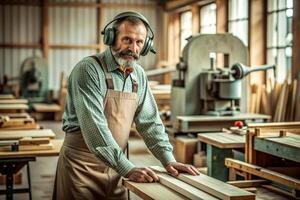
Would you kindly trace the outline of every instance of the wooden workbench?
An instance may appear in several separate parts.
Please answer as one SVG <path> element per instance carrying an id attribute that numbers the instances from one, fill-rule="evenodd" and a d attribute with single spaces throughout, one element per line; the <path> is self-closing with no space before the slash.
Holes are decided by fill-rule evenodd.
<path id="1" fill-rule="evenodd" d="M 15 99 L 15 96 L 11 94 L 0 94 L 0 99 Z"/>
<path id="2" fill-rule="evenodd" d="M 26 104 L 9 104 L 5 103 L 7 104 L 0 104 L 0 113 L 11 113 L 24 112 L 24 111 L 29 109 L 29 106 Z"/>
<path id="3" fill-rule="evenodd" d="M 226 132 L 217 132 L 215 133 L 204 133 L 198 134 L 198 140 L 201 142 L 206 143 L 207 147 L 207 159 L 208 175 L 223 181 L 228 181 L 228 170 L 225 165 L 225 158 L 233 158 L 234 156 L 233 149 L 243 151 L 245 144 L 245 136 L 243 135 L 234 134 Z M 243 158 L 238 158 L 243 160 Z"/>
<path id="4" fill-rule="evenodd" d="M 233 126 L 235 121 L 243 121 L 245 125 L 246 124 L 250 122 L 263 122 L 268 120 L 272 117 L 268 115 L 267 115 L 248 113 L 242 113 L 237 115 L 229 116 L 214 116 L 204 115 L 182 116 L 177 116 L 176 120 L 176 124 L 175 129 L 176 127 L 177 131 L 184 132 L 216 132 L 220 131 L 224 128 L 228 128 L 232 126 Z"/>
<path id="5" fill-rule="evenodd" d="M 6 199 L 8 200 L 12 200 L 13 198 L 13 194 L 16 193 L 29 193 L 29 194 L 31 198 L 31 185 L 29 163 L 36 160 L 36 157 L 54 156 L 58 156 L 63 143 L 63 140 L 59 140 L 55 139 L 50 141 L 53 145 L 53 149 L 49 150 L 28 151 L 8 152 L 0 152 L 0 172 L 2 175 L 6 175 L 6 190 L 0 190 L 1 195 L 2 194 L 6 194 Z M 28 186 L 28 188 L 21 188 L 14 189 L 13 186 L 13 175 L 18 173 L 24 166 L 27 166 Z"/>
<path id="6" fill-rule="evenodd" d="M 0 104 L 28 104 L 28 100 L 26 99 L 0 99 Z"/>

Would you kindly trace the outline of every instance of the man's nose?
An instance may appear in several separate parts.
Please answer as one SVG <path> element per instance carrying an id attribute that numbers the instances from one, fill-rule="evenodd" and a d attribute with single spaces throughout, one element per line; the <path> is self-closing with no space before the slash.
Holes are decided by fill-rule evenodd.
<path id="1" fill-rule="evenodd" d="M 138 53 L 138 45 L 134 42 L 132 42 L 129 46 L 129 48 L 132 52 L 137 53 Z"/>

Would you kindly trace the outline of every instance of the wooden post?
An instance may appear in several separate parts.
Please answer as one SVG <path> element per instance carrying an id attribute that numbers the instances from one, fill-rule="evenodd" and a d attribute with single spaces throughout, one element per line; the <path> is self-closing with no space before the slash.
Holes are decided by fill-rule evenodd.
<path id="1" fill-rule="evenodd" d="M 249 45 L 250 61 L 250 65 L 253 66 L 262 65 L 266 63 L 266 35 L 267 31 L 266 26 L 266 1 L 256 0 L 250 0 L 249 3 L 249 23 L 248 27 L 249 31 Z M 265 80 L 264 76 L 265 72 L 255 72 L 251 77 L 251 83 L 263 83 Z"/>
<path id="2" fill-rule="evenodd" d="M 221 33 L 228 32 L 228 0 L 216 0 L 216 27 L 217 33 Z"/>
<path id="3" fill-rule="evenodd" d="M 199 6 L 196 5 L 192 7 L 192 33 L 193 35 L 199 33 L 200 31 L 200 10 Z"/>
<path id="4" fill-rule="evenodd" d="M 46 59 L 48 59 L 49 49 L 49 45 L 48 30 L 49 26 L 48 13 L 48 0 L 43 0 L 42 5 L 42 45 L 41 43 L 42 47 L 43 57 Z"/>

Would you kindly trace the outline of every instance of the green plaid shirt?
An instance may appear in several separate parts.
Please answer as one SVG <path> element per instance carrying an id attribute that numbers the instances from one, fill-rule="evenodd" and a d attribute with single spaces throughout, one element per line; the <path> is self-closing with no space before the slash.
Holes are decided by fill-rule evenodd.
<path id="1" fill-rule="evenodd" d="M 70 75 L 68 81 L 68 95 L 66 100 L 65 111 L 63 117 L 63 131 L 70 132 L 81 130 L 89 149 L 108 166 L 114 169 L 124 177 L 134 166 L 127 158 L 112 136 L 111 132 L 108 126 L 106 118 L 104 114 L 104 108 L 103 103 L 107 89 L 104 72 L 96 61 L 90 57 L 86 57 L 75 66 Z M 138 131 L 155 157 L 159 159 L 164 166 L 168 163 L 176 161 L 172 153 L 173 149 L 165 132 L 165 128 L 160 118 L 156 103 L 149 87 L 147 77 L 142 67 L 136 64 L 134 70 L 131 74 L 132 78 L 137 81 L 139 86 L 137 94 L 139 99 L 138 106 L 134 119 L 135 124 Z M 119 66 L 115 61 L 109 47 L 103 53 L 108 70 L 111 74 L 115 90 L 122 91 L 124 85 L 124 92 L 132 92 L 132 83 L 129 77 L 126 80 L 124 74 L 119 70 Z"/>

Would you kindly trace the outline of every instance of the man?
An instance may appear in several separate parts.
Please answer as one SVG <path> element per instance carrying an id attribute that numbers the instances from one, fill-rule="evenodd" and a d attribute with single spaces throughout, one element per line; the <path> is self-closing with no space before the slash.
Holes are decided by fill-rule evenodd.
<path id="1" fill-rule="evenodd" d="M 153 49 L 152 45 L 153 33 L 146 18 L 138 13 L 127 12 L 117 15 L 104 29 L 104 43 L 110 46 L 103 53 L 82 59 L 74 68 L 69 77 L 68 84 L 68 93 L 63 120 L 63 129 L 66 133 L 64 144 L 61 151 L 58 164 L 53 199 L 126 199 L 126 191 L 119 183 L 121 175 L 133 181 L 146 183 L 158 181 L 157 175 L 150 169 L 146 167 L 136 167 L 129 161 L 124 153 L 128 140 L 131 125 L 134 121 L 138 131 L 155 157 L 159 159 L 168 172 L 176 176 L 181 171 L 195 175 L 199 174 L 195 168 L 176 162 L 172 154 L 172 147 L 169 142 L 159 115 L 155 101 L 148 85 L 147 78 L 143 69 L 136 63 L 141 55 L 145 55 Z M 114 21 L 112 29 L 106 27 Z M 149 36 L 149 29 L 152 35 Z"/>

